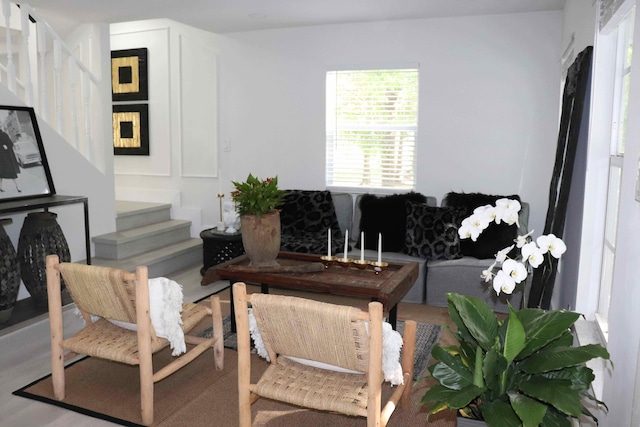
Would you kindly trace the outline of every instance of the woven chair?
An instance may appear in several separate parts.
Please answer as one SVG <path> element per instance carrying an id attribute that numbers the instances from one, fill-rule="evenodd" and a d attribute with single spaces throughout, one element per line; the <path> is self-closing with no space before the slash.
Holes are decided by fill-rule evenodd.
<path id="1" fill-rule="evenodd" d="M 351 307 L 332 304 L 294 297 L 254 293 L 247 296 L 245 283 L 235 283 L 233 288 L 238 344 L 239 427 L 249 427 L 251 423 L 251 405 L 259 396 L 303 407 L 355 416 L 366 417 L 368 426 L 385 426 L 398 403 L 406 408 L 409 404 L 412 383 L 416 328 L 416 321 L 405 321 L 402 359 L 403 385 L 398 385 L 383 409 L 381 393 L 383 380 L 382 365 L 382 305 L 378 302 L 369 303 L 368 312 Z M 250 304 L 270 361 L 270 365 L 255 385 L 251 383 L 250 335 L 248 308 Z M 339 372 L 296 362 L 285 356 L 291 356 L 323 363 L 362 373 Z"/>
<path id="2" fill-rule="evenodd" d="M 141 412 L 143 425 L 153 424 L 153 402 L 154 384 L 185 366 L 211 347 L 214 347 L 215 370 L 223 369 L 223 330 L 219 296 L 211 296 L 211 308 L 185 302 L 181 315 L 183 331 L 187 332 L 207 316 L 213 316 L 214 337 L 207 338 L 185 335 L 185 342 L 193 348 L 154 373 L 152 354 L 170 345 L 167 339 L 157 337 L 150 318 L 148 271 L 146 267 L 138 267 L 135 274 L 127 271 L 104 267 L 70 263 L 60 263 L 57 255 L 49 255 L 46 259 L 47 286 L 51 335 L 52 380 L 55 398 L 62 401 L 65 397 L 65 382 L 64 361 L 72 357 L 82 354 L 132 365 L 139 365 L 140 373 Z M 87 326 L 72 337 L 64 340 L 60 286 L 61 275 Z M 137 331 L 117 326 L 105 319 L 136 324 Z M 100 320 L 93 322 L 91 315 L 100 316 Z"/>

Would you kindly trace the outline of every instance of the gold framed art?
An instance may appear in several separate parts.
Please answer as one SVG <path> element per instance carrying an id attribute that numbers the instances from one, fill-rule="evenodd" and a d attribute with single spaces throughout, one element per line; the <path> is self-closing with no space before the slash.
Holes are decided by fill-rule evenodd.
<path id="1" fill-rule="evenodd" d="M 113 128 L 113 142 L 115 155 L 149 155 L 149 139 L 148 104 L 128 104 L 126 105 L 113 105 L 113 112 L 112 120 Z"/>
<path id="2" fill-rule="evenodd" d="M 114 102 L 119 101 L 125 101 L 148 100 L 148 81 L 147 74 L 148 70 L 147 53 L 147 48 L 139 48 L 135 49 L 117 50 L 111 52 L 112 93 L 112 99 Z"/>

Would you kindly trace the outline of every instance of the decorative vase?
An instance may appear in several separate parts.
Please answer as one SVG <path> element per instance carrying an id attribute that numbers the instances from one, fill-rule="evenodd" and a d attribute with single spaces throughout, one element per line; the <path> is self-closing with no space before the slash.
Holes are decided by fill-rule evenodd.
<path id="1" fill-rule="evenodd" d="M 18 262 L 17 255 L 12 243 L 5 231 L 4 227 L 0 226 L 0 324 L 8 321 L 11 316 L 18 294 L 20 282 L 20 266 Z"/>
<path id="2" fill-rule="evenodd" d="M 61 262 L 69 262 L 71 258 L 68 245 L 62 230 L 57 222 L 55 213 L 47 212 L 38 212 L 28 214 L 24 221 L 20 234 L 17 251 L 22 277 L 22 281 L 38 307 L 48 307 L 46 275 L 46 256 L 50 254 L 57 254 Z"/>
<path id="3" fill-rule="evenodd" d="M 275 210 L 261 216 L 251 215 L 244 215 L 240 216 L 243 247 L 250 261 L 249 265 L 258 267 L 267 266 L 278 266 L 276 259 L 280 250 L 281 238 L 280 211 Z"/>
<path id="4" fill-rule="evenodd" d="M 487 423 L 483 420 L 479 420 L 468 418 L 458 415 L 457 418 L 457 427 L 487 427 Z"/>

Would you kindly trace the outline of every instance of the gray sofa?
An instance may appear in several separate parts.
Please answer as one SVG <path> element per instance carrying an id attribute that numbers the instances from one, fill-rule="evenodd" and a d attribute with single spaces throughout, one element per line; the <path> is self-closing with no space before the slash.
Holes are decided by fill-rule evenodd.
<path id="1" fill-rule="evenodd" d="M 403 300 L 404 302 L 423 303 L 432 306 L 447 306 L 446 292 L 454 292 L 474 296 L 483 300 L 497 312 L 504 313 L 508 312 L 507 298 L 514 307 L 519 307 L 522 299 L 522 289 L 521 285 L 511 296 L 497 297 L 489 284 L 483 282 L 480 276 L 483 270 L 491 265 L 494 259 L 479 259 L 467 256 L 459 259 L 447 260 L 428 260 L 398 252 L 383 252 L 382 257 L 384 261 L 399 262 L 417 262 L 419 266 L 419 276 L 415 283 Z M 341 230 L 348 230 L 352 249 L 349 253 L 349 257 L 360 258 L 360 249 L 355 246 L 360 232 L 359 227 L 361 216 L 359 200 L 363 195 L 359 195 L 354 198 L 350 193 L 332 192 L 333 201 Z M 519 234 L 526 234 L 529 214 L 529 207 L 528 203 L 523 202 L 519 217 Z M 377 252 L 373 250 L 365 250 L 365 258 L 375 260 L 377 256 Z M 431 206 L 437 206 L 437 201 L 435 197 L 427 196 L 427 204 Z"/>

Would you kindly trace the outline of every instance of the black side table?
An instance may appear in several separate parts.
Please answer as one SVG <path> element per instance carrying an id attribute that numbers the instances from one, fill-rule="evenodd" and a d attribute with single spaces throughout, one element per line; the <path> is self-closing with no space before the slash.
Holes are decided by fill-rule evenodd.
<path id="1" fill-rule="evenodd" d="M 212 228 L 201 231 L 200 236 L 203 241 L 203 266 L 200 271 L 203 276 L 209 268 L 213 266 L 232 259 L 244 254 L 244 250 L 242 242 L 242 237 L 240 232 L 231 234 Z"/>

